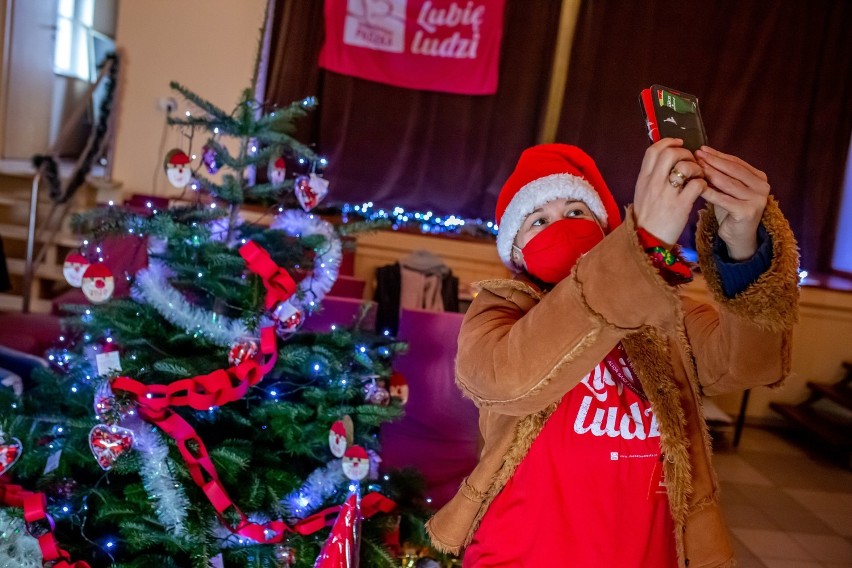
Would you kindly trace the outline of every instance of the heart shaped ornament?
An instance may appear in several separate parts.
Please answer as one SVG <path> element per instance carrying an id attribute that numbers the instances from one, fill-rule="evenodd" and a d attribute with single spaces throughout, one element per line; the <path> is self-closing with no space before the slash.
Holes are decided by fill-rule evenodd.
<path id="1" fill-rule="evenodd" d="M 302 208 L 307 212 L 317 206 L 324 198 L 328 192 L 329 181 L 312 172 L 309 176 L 300 176 L 295 179 L 295 194 Z"/>
<path id="2" fill-rule="evenodd" d="M 109 426 L 102 424 L 98 424 L 91 429 L 89 436 L 89 442 L 90 448 L 98 464 L 103 470 L 107 471 L 111 469 L 118 458 L 132 448 L 134 443 L 134 435 L 131 430 L 117 426 Z"/>
<path id="3" fill-rule="evenodd" d="M 304 312 L 288 300 L 286 300 L 277 305 L 273 311 L 272 316 L 276 323 L 276 331 L 279 337 L 286 339 L 297 331 L 301 326 L 305 318 Z"/>
<path id="4" fill-rule="evenodd" d="M 11 438 L 7 441 L 0 431 L 0 476 L 1 476 L 8 472 L 11 468 L 18 460 L 22 453 L 23 447 L 20 441 L 16 438 Z"/>

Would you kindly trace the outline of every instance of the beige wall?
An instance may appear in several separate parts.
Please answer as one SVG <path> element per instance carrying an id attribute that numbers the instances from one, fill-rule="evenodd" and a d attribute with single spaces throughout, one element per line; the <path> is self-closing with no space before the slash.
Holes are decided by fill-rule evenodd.
<path id="1" fill-rule="evenodd" d="M 157 101 L 160 97 L 175 96 L 184 111 L 180 97 L 172 94 L 168 84 L 173 80 L 180 82 L 214 104 L 229 111 L 233 109 L 242 90 L 248 86 L 252 76 L 259 36 L 265 14 L 266 0 L 122 0 L 119 5 L 116 41 L 124 56 L 118 115 L 116 144 L 113 160 L 113 180 L 123 184 L 125 193 L 154 193 L 152 185 L 156 172 L 157 194 L 164 194 L 169 186 L 161 170 L 164 154 L 173 147 L 186 147 L 176 129 L 168 129 L 162 147 L 160 142 L 164 132 L 165 114 L 158 109 Z"/>
<path id="2" fill-rule="evenodd" d="M 7 32 L 6 28 L 7 24 L 6 18 L 7 6 L 7 0 L 0 0 L 0 116 L 4 116 L 6 105 L 6 74 L 7 68 L 8 48 L 6 44 L 7 38 Z M 5 120 L 0 120 L 0 157 L 4 156 L 5 128 Z"/>
<path id="3" fill-rule="evenodd" d="M 769 402 L 797 404 L 806 400 L 810 393 L 806 382 L 811 381 L 835 384 L 843 375 L 842 362 L 852 360 L 852 293 L 826 290 L 813 287 L 801 287 L 799 306 L 799 321 L 794 328 L 792 352 L 792 375 L 782 387 L 776 389 L 762 388 L 752 389 L 747 411 L 749 422 L 756 424 L 784 424 L 782 417 L 769 408 Z M 741 393 L 714 397 L 714 402 L 733 417 L 739 412 Z M 706 302 L 710 297 L 702 280 L 698 280 L 687 287 L 687 294 Z"/>

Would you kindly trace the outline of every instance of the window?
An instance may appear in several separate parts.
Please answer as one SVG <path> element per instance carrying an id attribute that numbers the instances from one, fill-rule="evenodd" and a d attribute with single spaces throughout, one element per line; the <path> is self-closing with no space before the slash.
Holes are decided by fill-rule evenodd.
<path id="1" fill-rule="evenodd" d="M 846 168 L 836 235 L 832 266 L 836 270 L 852 274 L 852 141 L 850 141 L 849 153 L 847 157 Z"/>
<path id="2" fill-rule="evenodd" d="M 92 29 L 94 18 L 94 0 L 59 0 L 58 4 L 54 66 L 55 73 L 93 82 L 96 78 L 94 56 L 94 37 L 96 33 Z"/>

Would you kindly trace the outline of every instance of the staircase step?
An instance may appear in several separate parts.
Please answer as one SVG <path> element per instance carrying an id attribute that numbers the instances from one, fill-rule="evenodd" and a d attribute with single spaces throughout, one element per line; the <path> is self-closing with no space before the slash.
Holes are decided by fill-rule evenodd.
<path id="1" fill-rule="evenodd" d="M 27 227 L 23 226 L 4 223 L 0 223 L 0 236 L 5 240 L 17 240 L 26 241 L 27 237 Z M 80 246 L 81 242 L 81 238 L 71 233 L 60 231 L 56 236 L 54 240 L 54 244 L 75 248 Z M 45 231 L 41 231 L 41 235 L 37 233 L 37 241 L 44 242 L 49 238 L 49 232 Z"/>
<path id="2" fill-rule="evenodd" d="M 818 393 L 849 410 L 852 411 L 852 390 L 839 384 L 830 384 L 808 381 L 807 385 L 813 392 Z"/>
<path id="3" fill-rule="evenodd" d="M 37 269 L 35 273 L 35 277 L 55 281 L 65 281 L 62 265 L 51 265 L 42 263 Z M 8 270 L 10 274 L 19 275 L 24 276 L 26 263 L 24 259 L 8 258 L 6 260 Z"/>
<path id="4" fill-rule="evenodd" d="M 801 406 L 772 402 L 769 407 L 783 416 L 808 430 L 820 438 L 829 445 L 838 449 L 848 450 L 852 449 L 852 427 L 848 424 L 840 424 L 830 419 L 808 406 Z"/>
<path id="5" fill-rule="evenodd" d="M 23 305 L 23 299 L 20 295 L 9 293 L 0 293 L 0 312 L 21 312 Z M 52 301 L 32 297 L 31 302 L 30 311 L 34 313 L 50 313 L 52 309 Z"/>

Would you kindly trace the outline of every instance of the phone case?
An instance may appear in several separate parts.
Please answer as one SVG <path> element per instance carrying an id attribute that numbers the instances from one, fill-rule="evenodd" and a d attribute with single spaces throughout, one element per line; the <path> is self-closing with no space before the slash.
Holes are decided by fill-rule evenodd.
<path id="1" fill-rule="evenodd" d="M 640 107 L 644 116 L 648 135 L 652 144 L 664 137 L 680 138 L 684 141 L 684 147 L 692 151 L 696 150 L 701 146 L 707 144 L 707 139 L 698 103 L 698 98 L 693 95 L 658 85 L 654 85 L 649 88 L 642 90 L 640 94 Z"/>

